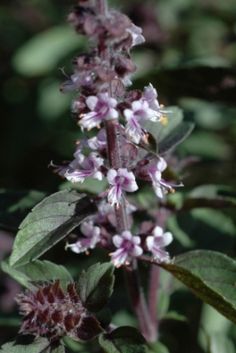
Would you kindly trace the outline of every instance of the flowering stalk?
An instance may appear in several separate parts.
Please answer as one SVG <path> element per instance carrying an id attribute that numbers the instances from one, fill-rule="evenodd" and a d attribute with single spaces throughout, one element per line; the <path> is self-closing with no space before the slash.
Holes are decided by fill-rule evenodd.
<path id="1" fill-rule="evenodd" d="M 93 49 L 88 53 L 79 55 L 74 61 L 75 70 L 71 78 L 64 83 L 61 88 L 63 92 L 72 91 L 80 91 L 72 105 L 72 111 L 82 131 L 99 129 L 98 133 L 90 139 L 85 138 L 77 143 L 77 148 L 74 154 L 74 160 L 67 165 L 57 167 L 57 172 L 68 180 L 74 183 L 83 183 L 88 177 L 99 180 L 106 179 L 109 186 L 107 190 L 99 196 L 98 213 L 82 224 L 80 228 L 80 235 L 76 243 L 66 246 L 76 253 L 87 253 L 95 247 L 99 246 L 109 250 L 112 263 L 117 267 L 124 266 L 126 274 L 128 287 L 134 310 L 138 319 L 141 331 L 148 341 L 156 341 L 156 321 L 149 309 L 140 282 L 138 270 L 138 258 L 146 251 L 150 252 L 153 258 L 159 261 L 169 261 L 169 255 L 164 249 L 171 241 L 172 237 L 154 224 L 145 234 L 132 234 L 133 212 L 137 209 L 127 201 L 127 195 L 138 190 L 138 179 L 148 182 L 153 186 L 154 191 L 158 198 L 163 198 L 168 191 L 173 191 L 173 184 L 163 178 L 163 173 L 167 168 L 167 163 L 160 155 L 147 153 L 143 147 L 148 145 L 149 134 L 146 129 L 146 123 L 151 122 L 162 124 L 164 111 L 157 99 L 157 92 L 150 83 L 143 91 L 126 89 L 133 83 L 130 79 L 132 73 L 136 71 L 136 67 L 131 58 L 130 52 L 133 47 L 144 42 L 141 29 L 133 24 L 129 18 L 117 11 L 108 8 L 106 0 L 80 0 L 69 16 L 69 21 L 79 34 L 86 35 L 93 45 Z"/>
<path id="2" fill-rule="evenodd" d="M 130 293 L 130 297 L 139 322 L 140 329 L 146 339 L 153 342 L 156 341 L 156 335 L 153 329 L 152 324 L 148 311 L 146 302 L 143 291 L 141 287 L 139 277 L 137 265 L 137 261 L 132 261 L 132 271 L 126 271 L 127 281 L 128 288 Z M 119 137 L 119 123 L 118 119 L 107 120 L 105 126 L 106 126 L 107 140 L 107 151 L 110 167 L 116 169 L 122 168 L 121 153 Z M 119 206 L 115 205 L 115 209 L 117 229 L 119 233 L 130 229 L 130 225 L 129 222 L 126 207 L 125 200 L 123 197 Z M 107 0 L 97 0 L 98 5 L 101 14 L 105 14 L 107 7 Z"/>

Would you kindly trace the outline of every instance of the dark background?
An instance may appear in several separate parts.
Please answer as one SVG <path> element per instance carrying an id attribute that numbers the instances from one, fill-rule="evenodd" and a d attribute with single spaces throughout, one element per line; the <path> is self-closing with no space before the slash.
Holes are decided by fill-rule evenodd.
<path id="1" fill-rule="evenodd" d="M 0 235 L 0 259 L 7 255 L 11 247 L 12 240 L 20 221 L 28 209 L 45 195 L 57 191 L 64 182 L 47 167 L 51 160 L 57 163 L 71 158 L 74 148 L 74 143 L 80 133 L 69 113 L 72 96 L 59 94 L 59 85 L 72 70 L 71 58 L 86 47 L 87 42 L 75 35 L 66 22 L 66 16 L 74 1 L 39 0 L 11 1 L 0 0 L 0 74 L 1 78 L 0 97 L 1 102 L 0 155 L 1 172 L 0 177 L 0 221 L 2 225 Z M 177 153 L 180 158 L 191 156 L 197 157 L 198 162 L 190 166 L 184 176 L 185 192 L 203 184 L 226 185 L 235 191 L 236 109 L 236 0 L 186 0 L 126 1 L 110 1 L 130 16 L 136 24 L 143 28 L 147 43 L 135 49 L 133 54 L 139 69 L 134 79 L 134 85 L 141 88 L 150 82 L 158 89 L 160 101 L 167 105 L 177 105 L 183 109 L 185 119 L 196 124 L 193 134 L 178 148 Z M 170 309 L 179 315 L 175 320 L 163 320 L 161 339 L 171 348 L 170 353 L 198 352 L 215 353 L 214 347 L 208 350 L 205 337 L 209 336 L 216 345 L 221 348 L 220 353 L 233 353 L 236 334 L 234 326 L 206 305 L 202 306 L 193 296 L 175 283 L 171 300 Z M 184 231 L 190 243 L 178 239 L 172 254 L 193 248 L 215 249 L 235 257 L 235 209 L 198 209 L 193 212 L 179 215 L 176 232 Z M 0 301 L 0 338 L 4 341 L 16 334 L 18 324 L 13 298 L 19 287 L 1 272 Z M 63 259 L 76 275 L 78 261 L 75 255 L 64 254 L 62 245 L 49 256 L 60 263 Z M 124 311 L 121 302 L 114 300 L 113 307 L 118 323 L 129 323 L 130 317 Z M 17 206 L 17 213 L 8 212 L 11 206 L 23 198 L 24 202 Z M 117 298 L 123 289 L 117 285 Z M 185 315 L 189 321 L 181 321 Z"/>

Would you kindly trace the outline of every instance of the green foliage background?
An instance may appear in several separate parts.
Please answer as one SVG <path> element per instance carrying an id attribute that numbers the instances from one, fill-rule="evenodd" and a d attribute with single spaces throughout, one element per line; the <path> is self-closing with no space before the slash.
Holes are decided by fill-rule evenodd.
<path id="1" fill-rule="evenodd" d="M 45 195 L 63 188 L 64 182 L 46 167 L 52 159 L 57 163 L 71 158 L 74 148 L 74 141 L 79 138 L 80 132 L 70 116 L 70 103 L 73 96 L 59 94 L 59 85 L 71 71 L 71 58 L 88 45 L 84 40 L 76 36 L 66 23 L 66 15 L 74 1 L 38 0 L 2 0 L 0 6 L 0 36 L 1 48 L 0 55 L 1 95 L 0 162 L 1 166 L 0 183 L 0 219 L 1 229 L 14 234 L 20 222 L 31 207 Z M 183 109 L 185 120 L 196 124 L 195 132 L 177 149 L 178 157 L 193 156 L 199 158 L 198 162 L 189 166 L 184 179 L 186 193 L 203 184 L 228 185 L 232 199 L 236 194 L 236 169 L 234 165 L 236 146 L 236 10 L 235 0 L 167 0 L 129 1 L 109 1 L 130 15 L 137 25 L 142 26 L 147 39 L 146 44 L 133 52 L 139 69 L 134 79 L 134 85 L 141 88 L 150 81 L 158 89 L 160 101 L 168 105 L 177 105 Z M 169 284 L 170 278 L 163 271 L 160 297 L 163 319 L 161 327 L 161 339 L 169 347 L 171 353 L 232 353 L 236 351 L 236 331 L 234 326 L 208 306 L 203 305 L 176 282 Z M 169 220 L 169 226 L 177 239 L 170 252 L 177 255 L 187 249 L 210 249 L 220 251 L 236 257 L 236 215 L 233 207 L 220 209 L 199 208 L 189 211 L 182 211 L 177 217 Z M 64 244 L 60 244 L 46 256 L 59 263 L 63 261 L 75 276 L 81 271 L 81 267 L 93 262 L 91 258 L 64 253 Z M 129 313 L 129 306 L 122 287 L 117 280 L 115 294 L 111 306 L 117 324 L 133 324 L 133 319 Z M 17 319 L 13 304 L 7 312 L 0 304 L 0 339 L 5 341 L 17 332 Z M 7 293 L 7 277 L 1 273 L 0 299 Z M 0 232 L 0 257 L 4 256 L 5 236 Z M 210 198 L 212 189 L 206 186 L 204 197 Z M 97 258 L 103 259 L 104 254 L 96 253 Z M 144 194 L 141 201 L 145 202 L 148 195 Z M 159 351 L 165 353 L 165 349 L 160 346 Z M 178 192 L 174 198 L 182 197 Z"/>

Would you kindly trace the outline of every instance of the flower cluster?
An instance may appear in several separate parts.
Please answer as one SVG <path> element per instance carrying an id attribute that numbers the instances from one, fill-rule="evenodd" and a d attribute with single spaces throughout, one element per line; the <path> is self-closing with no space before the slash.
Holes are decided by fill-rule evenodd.
<path id="1" fill-rule="evenodd" d="M 69 284 L 66 290 L 62 289 L 59 280 L 51 284 L 40 286 L 35 291 L 28 291 L 18 296 L 17 301 L 20 308 L 20 312 L 24 317 L 24 319 L 20 331 L 20 333 L 46 337 L 52 341 L 59 339 L 64 336 L 68 336 L 77 340 L 89 340 L 98 335 L 103 330 L 95 317 L 89 313 L 87 311 L 83 306 L 78 294 L 74 283 Z"/>
<path id="2" fill-rule="evenodd" d="M 170 233 L 161 233 L 156 226 L 152 235 L 146 234 L 146 239 L 141 239 L 139 235 L 133 236 L 130 231 L 130 226 L 117 231 L 118 227 L 116 218 L 117 210 L 124 208 L 131 225 L 132 221 L 132 215 L 128 213 L 129 204 L 126 193 L 135 193 L 139 188 L 139 181 L 145 181 L 151 184 L 157 197 L 162 200 L 167 192 L 173 192 L 175 185 L 163 176 L 168 169 L 167 164 L 163 157 L 155 153 L 150 153 L 148 148 L 150 132 L 147 131 L 149 122 L 157 125 L 164 124 L 167 111 L 159 104 L 157 90 L 150 84 L 142 90 L 127 90 L 127 86 L 132 85 L 131 76 L 137 69 L 131 58 L 130 52 L 133 47 L 144 42 L 141 28 L 134 25 L 128 17 L 117 11 L 110 10 L 101 5 L 101 1 L 85 0 L 80 2 L 69 15 L 68 20 L 78 33 L 88 37 L 93 46 L 90 52 L 78 56 L 73 60 L 74 72 L 70 77 L 61 87 L 62 92 L 75 91 L 76 95 L 72 105 L 72 112 L 78 125 L 84 134 L 89 134 L 89 138 L 78 142 L 73 162 L 56 168 L 58 173 L 72 183 L 82 183 L 88 178 L 107 181 L 107 189 L 100 197 L 103 201 L 103 215 L 99 213 L 89 220 L 81 225 L 78 239 L 76 243 L 66 246 L 76 253 L 88 252 L 97 246 L 105 246 L 111 250 L 111 259 L 116 266 L 128 264 L 135 257 L 142 255 L 144 251 L 149 251 L 156 260 L 163 261 L 168 259 L 168 255 L 163 249 L 171 240 Z M 109 128 L 111 122 L 113 126 L 113 133 Z"/>

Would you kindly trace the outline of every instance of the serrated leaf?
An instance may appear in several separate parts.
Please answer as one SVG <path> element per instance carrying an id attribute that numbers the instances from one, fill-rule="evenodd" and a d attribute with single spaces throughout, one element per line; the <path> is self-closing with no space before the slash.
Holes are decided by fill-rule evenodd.
<path id="1" fill-rule="evenodd" d="M 48 350 L 46 350 L 49 345 L 49 341 L 45 338 L 40 338 L 42 337 L 35 339 L 32 343 L 32 339 L 30 343 L 26 342 L 10 342 L 3 345 L 0 350 L 0 353 L 42 353 L 51 352 Z"/>
<path id="2" fill-rule="evenodd" d="M 84 45 L 84 39 L 78 37 L 69 26 L 59 26 L 57 27 L 51 28 L 35 36 L 30 40 L 16 52 L 13 58 L 13 66 L 21 74 L 29 76 L 33 76 L 45 74 L 56 67 L 58 61 L 64 57 L 70 52 Z"/>
<path id="3" fill-rule="evenodd" d="M 10 257 L 10 266 L 21 266 L 30 262 L 36 259 L 65 237 L 76 227 L 81 223 L 81 221 L 96 210 L 95 205 L 90 200 L 82 194 L 79 194 L 75 191 L 70 191 L 67 190 L 58 192 L 46 198 L 36 206 L 32 210 L 20 225 L 20 229 L 16 236 L 16 237 L 13 247 L 13 251 Z"/>
<path id="4" fill-rule="evenodd" d="M 105 353 L 147 353 L 147 348 L 145 340 L 142 336 L 137 329 L 131 327 L 125 326 L 126 327 L 121 327 L 113 331 L 109 334 L 100 335 L 99 339 L 99 343 L 103 349 Z"/>
<path id="5" fill-rule="evenodd" d="M 46 281 L 53 281 L 59 279 L 62 286 L 66 286 L 67 283 L 73 281 L 72 277 L 65 267 L 61 265 L 58 265 L 49 261 L 42 261 L 36 260 L 35 262 L 24 265 L 26 266 L 17 267 L 17 269 L 9 265 L 7 261 L 2 262 L 1 266 L 3 271 L 8 274 L 21 284 L 27 288 L 31 289 L 35 287 L 34 284 L 41 281 L 45 282 Z"/>
<path id="6" fill-rule="evenodd" d="M 107 302 L 112 293 L 114 284 L 114 276 L 113 274 L 114 270 L 114 266 L 110 263 L 102 263 L 104 264 L 97 263 L 97 264 L 90 266 L 87 271 L 83 271 L 78 281 L 78 290 L 82 301 L 84 305 L 89 311 L 93 311 L 95 312 L 101 310 Z"/>
<path id="7" fill-rule="evenodd" d="M 190 135 L 194 128 L 194 124 L 192 123 L 187 122 L 183 122 L 177 126 L 170 134 L 161 141 L 158 147 L 159 152 L 161 155 L 166 153 L 169 152 L 175 148 L 181 143 Z"/>
<path id="8" fill-rule="evenodd" d="M 205 302 L 211 305 L 222 314 L 236 324 L 236 280 L 235 282 L 236 274 L 236 261 L 223 254 L 212 251 L 199 250 L 195 251 L 192 251 L 176 257 L 173 263 L 159 265 L 168 271 L 192 290 L 195 294 L 197 296 Z"/>

